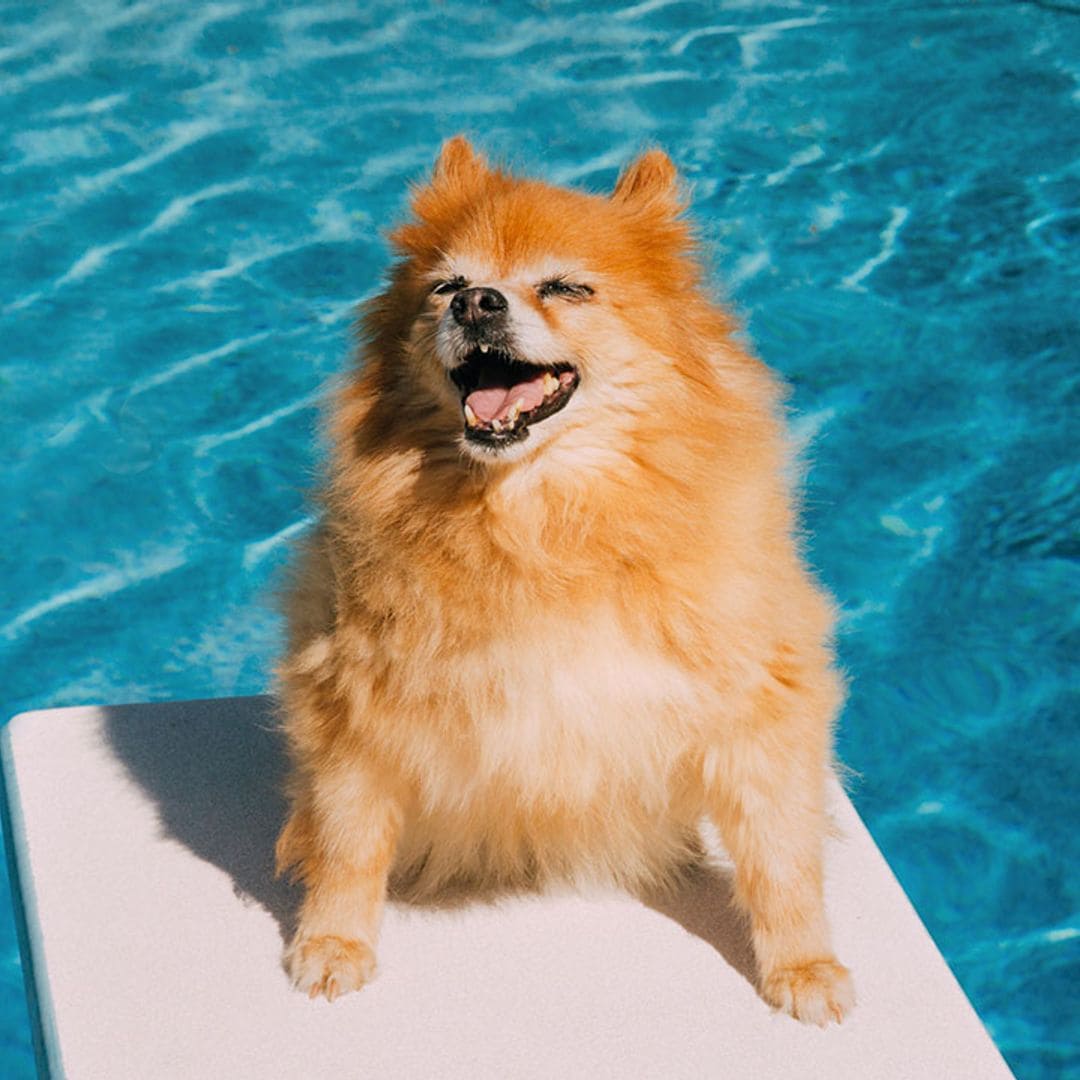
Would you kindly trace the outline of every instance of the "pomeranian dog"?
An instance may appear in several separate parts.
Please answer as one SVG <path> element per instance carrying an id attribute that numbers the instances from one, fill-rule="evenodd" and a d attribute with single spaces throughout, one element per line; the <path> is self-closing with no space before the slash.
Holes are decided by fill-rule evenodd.
<path id="1" fill-rule="evenodd" d="M 280 670 L 280 693 L 291 756 L 290 813 L 277 845 L 278 872 L 294 867 L 305 893 L 285 965 L 299 990 L 329 998 L 361 987 L 374 974 L 376 938 L 388 885 L 420 897 L 468 882 L 532 888 L 554 881 L 655 888 L 701 858 L 700 825 L 711 818 L 734 862 L 736 899 L 749 915 L 762 997 L 804 1022 L 840 1021 L 855 1001 L 850 976 L 833 954 L 823 908 L 822 855 L 832 724 L 843 696 L 830 647 L 834 610 L 801 561 L 779 382 L 733 338 L 733 322 L 707 296 L 675 168 L 663 151 L 650 150 L 624 170 L 609 197 L 566 189 L 496 169 L 459 136 L 444 145 L 429 182 L 412 193 L 412 218 L 390 235 L 398 255 L 388 286 L 366 309 L 359 364 L 334 401 L 330 417 L 331 461 L 321 494 L 322 526 L 304 545 L 287 604 L 289 642 Z"/>

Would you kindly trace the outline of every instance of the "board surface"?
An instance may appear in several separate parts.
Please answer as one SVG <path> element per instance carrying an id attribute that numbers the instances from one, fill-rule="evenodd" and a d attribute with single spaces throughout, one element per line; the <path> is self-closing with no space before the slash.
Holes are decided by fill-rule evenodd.
<path id="1" fill-rule="evenodd" d="M 227 1077 L 548 1078 L 718 1077 L 757 1080 L 798 1076 L 885 1080 L 1011 1077 L 1005 1065 L 845 795 L 832 793 L 837 836 L 828 847 L 827 898 L 837 952 L 854 973 L 860 1004 L 843 1026 L 821 1031 L 772 1013 L 754 991 L 746 929 L 730 907 L 730 887 L 722 864 L 668 899 L 613 894 L 521 896 L 439 909 L 389 904 L 380 945 L 381 974 L 368 988 L 332 1003 L 308 1000 L 290 989 L 279 959 L 299 894 L 272 877 L 272 846 L 285 809 L 280 794 L 285 765 L 269 698 L 239 698 L 167 704 L 61 709 L 20 715 L 4 730 L 2 748 L 8 818 L 44 1066 L 52 1077 L 160 1078 Z"/>

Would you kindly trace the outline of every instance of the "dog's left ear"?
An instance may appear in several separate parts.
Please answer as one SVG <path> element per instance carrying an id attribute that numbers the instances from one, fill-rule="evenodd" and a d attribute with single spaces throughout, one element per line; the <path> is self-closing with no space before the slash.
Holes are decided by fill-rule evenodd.
<path id="1" fill-rule="evenodd" d="M 624 169 L 617 181 L 611 197 L 613 202 L 652 208 L 673 216 L 686 208 L 677 168 L 667 154 L 658 148 L 646 152 Z"/>

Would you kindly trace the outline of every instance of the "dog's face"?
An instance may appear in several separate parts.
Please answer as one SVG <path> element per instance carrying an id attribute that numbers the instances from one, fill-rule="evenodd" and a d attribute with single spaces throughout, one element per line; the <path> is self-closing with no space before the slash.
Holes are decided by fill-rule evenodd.
<path id="1" fill-rule="evenodd" d="M 458 392 L 464 421 L 463 439 L 471 452 L 483 456 L 499 453 L 527 439 L 533 427 L 546 422 L 566 408 L 581 384 L 582 342 L 587 336 L 588 319 L 567 308 L 590 303 L 596 294 L 587 269 L 559 259 L 500 267 L 480 253 L 450 252 L 440 266 L 430 272 L 429 304 L 435 325 L 435 354 Z"/>
<path id="2" fill-rule="evenodd" d="M 429 185 L 414 193 L 414 220 L 396 231 L 391 239 L 404 256 L 391 291 L 381 300 L 384 317 L 405 343 L 404 358 L 411 376 L 453 421 L 454 438 L 469 457 L 490 464 L 517 461 L 556 439 L 588 445 L 590 431 L 611 429 L 658 404 L 676 339 L 685 332 L 682 306 L 695 294 L 697 273 L 687 227 L 677 218 L 681 209 L 675 167 L 659 150 L 646 154 L 625 172 L 609 198 L 512 177 L 488 167 L 463 138 L 445 145 Z"/>

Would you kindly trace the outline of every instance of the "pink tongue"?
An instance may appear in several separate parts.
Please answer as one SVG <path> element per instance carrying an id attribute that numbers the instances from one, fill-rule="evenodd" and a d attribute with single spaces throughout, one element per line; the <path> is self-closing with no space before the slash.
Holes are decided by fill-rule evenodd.
<path id="1" fill-rule="evenodd" d="M 521 411 L 525 412 L 536 408 L 544 400 L 543 379 L 542 374 L 535 378 L 509 387 L 493 386 L 475 390 L 466 398 L 466 402 L 480 420 L 504 419 L 516 401 L 521 400 Z"/>

